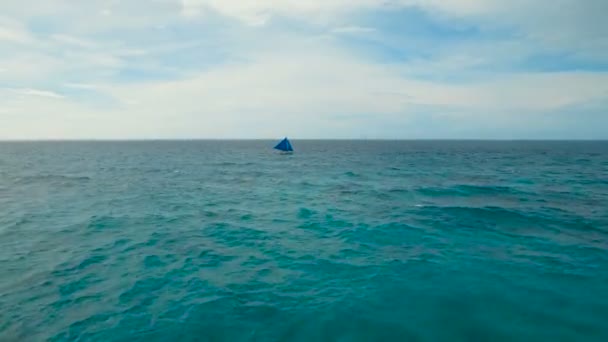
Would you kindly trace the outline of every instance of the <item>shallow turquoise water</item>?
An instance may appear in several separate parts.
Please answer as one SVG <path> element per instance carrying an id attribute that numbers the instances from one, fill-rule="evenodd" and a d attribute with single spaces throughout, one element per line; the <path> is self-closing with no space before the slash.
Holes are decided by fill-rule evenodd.
<path id="1" fill-rule="evenodd" d="M 0 143 L 0 341 L 501 341 L 608 341 L 608 142 L 361 142 L 293 141 L 297 153 L 291 156 L 276 155 L 270 141 L 196 141 L 188 142 L 144 142 Z"/>

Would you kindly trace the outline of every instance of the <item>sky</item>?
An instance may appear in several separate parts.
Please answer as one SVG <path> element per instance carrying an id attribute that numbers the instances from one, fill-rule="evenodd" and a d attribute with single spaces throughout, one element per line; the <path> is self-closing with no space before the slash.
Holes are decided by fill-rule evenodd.
<path id="1" fill-rule="evenodd" d="M 0 139 L 144 139 L 249 138 L 426 139 L 608 139 L 608 0 L 157 0 L 1 0 L 0 5 Z"/>

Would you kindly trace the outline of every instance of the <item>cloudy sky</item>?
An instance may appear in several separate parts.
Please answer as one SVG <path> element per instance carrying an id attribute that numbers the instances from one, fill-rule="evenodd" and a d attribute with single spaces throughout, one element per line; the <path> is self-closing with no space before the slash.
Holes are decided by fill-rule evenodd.
<path id="1" fill-rule="evenodd" d="M 1 0 L 0 5 L 0 139 L 277 138 L 286 135 L 295 138 L 534 138 L 608 138 L 608 0 L 165 0 Z"/>

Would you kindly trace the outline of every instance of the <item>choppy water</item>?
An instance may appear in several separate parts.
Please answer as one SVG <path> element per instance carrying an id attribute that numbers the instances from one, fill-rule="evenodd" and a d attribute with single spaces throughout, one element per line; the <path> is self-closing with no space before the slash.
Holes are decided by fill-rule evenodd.
<path id="1" fill-rule="evenodd" d="M 294 141 L 296 155 L 278 155 L 270 149 L 274 142 L 258 141 L 227 142 L 195 141 L 191 142 L 144 142 L 0 143 L 0 341 L 514 341 L 608 341 L 608 142 L 356 142 Z"/>

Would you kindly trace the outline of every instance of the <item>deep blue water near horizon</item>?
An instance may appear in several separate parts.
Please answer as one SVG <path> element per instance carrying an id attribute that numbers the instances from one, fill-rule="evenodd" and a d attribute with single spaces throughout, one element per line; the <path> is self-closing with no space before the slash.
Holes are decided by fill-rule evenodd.
<path id="1" fill-rule="evenodd" d="M 272 151 L 275 141 L 51 142 L 0 143 L 0 341 L 536 341 L 608 341 L 608 142 L 376 141 L 293 141 L 296 154 L 285 156 Z"/>

